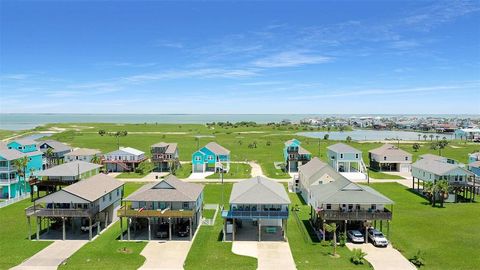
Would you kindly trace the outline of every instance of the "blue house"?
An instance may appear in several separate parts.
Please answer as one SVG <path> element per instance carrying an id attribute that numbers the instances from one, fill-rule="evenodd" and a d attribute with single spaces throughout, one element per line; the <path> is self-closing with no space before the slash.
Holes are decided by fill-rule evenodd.
<path id="1" fill-rule="evenodd" d="M 285 141 L 283 153 L 284 154 L 285 170 L 288 172 L 298 172 L 298 167 L 307 163 L 311 160 L 311 153 L 302 147 L 300 141 L 296 139 Z"/>
<path id="2" fill-rule="evenodd" d="M 192 171 L 195 173 L 200 173 L 210 171 L 217 172 L 223 169 L 223 170 L 228 172 L 230 168 L 230 152 L 229 150 L 214 142 L 210 142 L 202 148 L 192 154 Z"/>
<path id="3" fill-rule="evenodd" d="M 33 172 L 42 170 L 43 161 L 42 160 L 42 152 L 38 150 L 35 141 L 27 139 L 18 139 L 8 143 L 6 146 L 0 149 L 0 196 L 3 198 L 14 198 L 30 191 L 30 187 L 27 182 L 27 180 Z M 24 157 L 28 157 L 28 162 L 25 171 L 25 177 L 18 175 L 18 170 L 14 164 L 14 161 Z"/>
<path id="4" fill-rule="evenodd" d="M 469 154 L 468 165 L 468 169 L 472 172 L 477 176 L 480 176 L 480 152 L 477 152 Z"/>
<path id="5" fill-rule="evenodd" d="M 366 169 L 362 157 L 362 152 L 355 148 L 343 143 L 338 143 L 327 147 L 327 151 L 328 161 L 331 166 L 338 172 L 356 172 L 365 173 Z"/>

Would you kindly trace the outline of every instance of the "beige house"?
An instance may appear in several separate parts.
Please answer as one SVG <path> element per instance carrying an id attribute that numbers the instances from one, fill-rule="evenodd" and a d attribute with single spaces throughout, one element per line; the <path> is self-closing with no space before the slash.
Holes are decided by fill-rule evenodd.
<path id="1" fill-rule="evenodd" d="M 369 151 L 370 167 L 375 170 L 381 171 L 394 172 L 411 172 L 412 154 L 409 153 L 393 145 L 389 144 L 385 144 L 378 148 Z"/>

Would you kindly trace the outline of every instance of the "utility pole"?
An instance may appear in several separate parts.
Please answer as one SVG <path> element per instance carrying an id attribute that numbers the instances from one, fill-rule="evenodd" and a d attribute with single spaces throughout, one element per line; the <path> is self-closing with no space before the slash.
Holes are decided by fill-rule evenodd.
<path id="1" fill-rule="evenodd" d="M 221 205 L 222 203 L 221 208 L 223 211 L 224 203 L 224 174 L 223 163 L 221 166 L 221 180 L 222 190 Z"/>

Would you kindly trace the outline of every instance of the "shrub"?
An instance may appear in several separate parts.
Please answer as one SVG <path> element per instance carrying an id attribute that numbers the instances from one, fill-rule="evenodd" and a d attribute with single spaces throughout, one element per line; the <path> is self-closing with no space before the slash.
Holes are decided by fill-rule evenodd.
<path id="1" fill-rule="evenodd" d="M 339 245 L 343 247 L 344 246 L 345 246 L 347 241 L 347 237 L 345 233 L 344 234 L 343 232 L 339 234 Z"/>
<path id="2" fill-rule="evenodd" d="M 362 251 L 362 250 L 358 248 L 355 248 L 351 251 L 353 252 L 353 256 L 350 259 L 351 262 L 356 265 L 363 264 L 365 263 L 365 256 L 368 254 Z"/>
<path id="3" fill-rule="evenodd" d="M 416 254 L 411 258 L 408 260 L 411 262 L 417 267 L 420 267 L 425 265 L 425 262 L 423 256 L 423 251 L 422 253 L 419 249 Z"/>

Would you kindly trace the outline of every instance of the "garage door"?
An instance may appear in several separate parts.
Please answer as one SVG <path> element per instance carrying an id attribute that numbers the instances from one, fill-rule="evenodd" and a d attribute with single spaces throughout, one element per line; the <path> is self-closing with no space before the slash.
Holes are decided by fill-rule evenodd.
<path id="1" fill-rule="evenodd" d="M 400 167 L 400 172 L 410 172 L 410 164 L 401 164 Z"/>
<path id="2" fill-rule="evenodd" d="M 193 169 L 194 172 L 203 172 L 203 164 L 195 164 L 194 168 Z"/>

